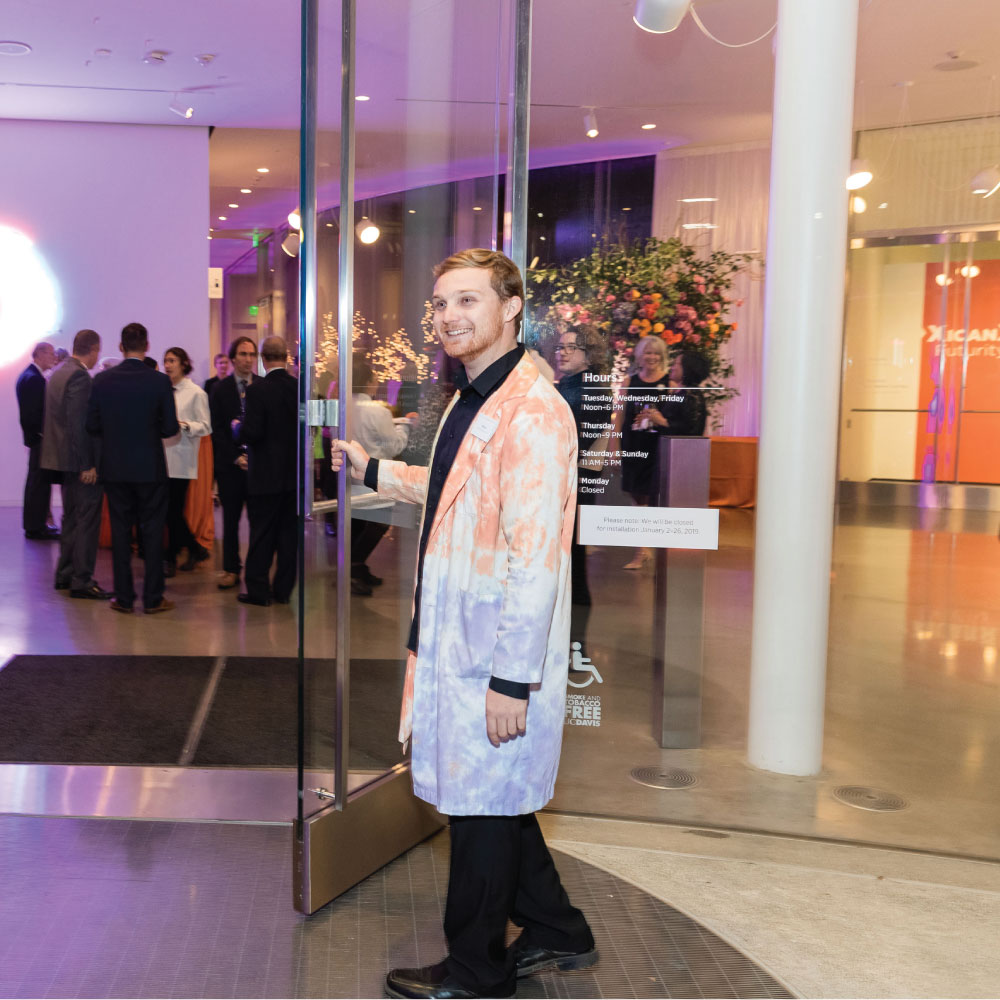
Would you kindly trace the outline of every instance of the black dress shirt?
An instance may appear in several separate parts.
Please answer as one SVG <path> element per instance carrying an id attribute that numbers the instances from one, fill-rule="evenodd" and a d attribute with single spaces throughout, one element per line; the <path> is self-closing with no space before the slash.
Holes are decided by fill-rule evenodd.
<path id="1" fill-rule="evenodd" d="M 434 520 L 444 485 L 463 439 L 486 400 L 497 391 L 519 362 L 525 351 L 524 345 L 519 345 L 491 365 L 470 383 L 463 368 L 456 375 L 455 381 L 459 391 L 459 397 L 441 428 L 431 461 L 427 489 L 425 510 L 419 548 L 414 610 L 407 646 L 413 652 L 417 652 L 419 639 L 419 619 L 424 557 L 431 526 Z M 512 697 L 527 699 L 529 691 L 529 684 L 492 677 L 489 686 L 494 690 Z M 370 459 L 364 477 L 365 486 L 378 490 L 378 459 Z"/>

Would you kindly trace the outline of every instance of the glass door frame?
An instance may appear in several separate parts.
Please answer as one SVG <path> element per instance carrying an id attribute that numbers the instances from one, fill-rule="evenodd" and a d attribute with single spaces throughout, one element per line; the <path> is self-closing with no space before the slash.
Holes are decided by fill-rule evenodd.
<path id="1" fill-rule="evenodd" d="M 297 910 L 309 915 L 441 827 L 443 817 L 413 796 L 408 763 L 398 764 L 352 792 L 349 773 L 351 493 L 348 473 L 338 475 L 336 506 L 337 544 L 337 629 L 335 674 L 336 704 L 331 720 L 334 760 L 332 790 L 308 788 L 306 685 L 306 535 L 309 518 L 317 509 L 313 499 L 312 424 L 327 423 L 330 409 L 311 400 L 318 331 L 317 206 L 316 169 L 320 0 L 301 0 L 301 70 L 299 303 L 298 568 L 297 608 L 298 726 L 297 811 L 293 829 L 293 900 Z M 342 401 L 352 398 L 352 372 L 350 338 L 354 315 L 355 95 L 357 0 L 341 0 L 340 153 L 340 199 L 337 328 L 340 332 L 335 430 L 337 438 L 350 440 L 349 409 Z M 505 179 L 504 250 L 526 272 L 528 156 L 532 0 L 497 0 L 500 16 L 508 8 L 511 34 L 508 104 L 508 150 Z M 320 795 L 328 804 L 310 812 L 311 795 Z"/>

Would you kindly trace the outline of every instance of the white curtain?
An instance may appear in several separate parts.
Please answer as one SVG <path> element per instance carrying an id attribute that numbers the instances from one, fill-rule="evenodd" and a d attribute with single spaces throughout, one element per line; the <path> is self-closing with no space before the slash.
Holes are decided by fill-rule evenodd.
<path id="1" fill-rule="evenodd" d="M 731 383 L 740 393 L 722 407 L 713 434 L 732 436 L 756 436 L 759 432 L 759 415 L 764 286 L 763 258 L 766 247 L 770 158 L 769 143 L 756 143 L 717 147 L 707 147 L 663 152 L 657 156 L 653 200 L 653 235 L 662 239 L 677 236 L 707 253 L 717 250 L 754 253 L 756 259 L 748 271 L 735 280 L 730 298 L 744 303 L 731 309 L 729 314 L 739 325 L 728 346 L 728 355 L 736 371 Z M 714 197 L 715 201 L 687 201 L 683 200 Z M 716 228 L 683 228 L 700 224 Z"/>

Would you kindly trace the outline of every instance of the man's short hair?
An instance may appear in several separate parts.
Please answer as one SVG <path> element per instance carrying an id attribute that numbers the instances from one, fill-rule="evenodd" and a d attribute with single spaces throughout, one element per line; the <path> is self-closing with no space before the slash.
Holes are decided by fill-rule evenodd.
<path id="1" fill-rule="evenodd" d="M 260 349 L 260 354 L 263 361 L 286 361 L 288 357 L 288 350 L 286 342 L 281 337 L 273 336 L 269 336 L 263 342 Z"/>
<path id="2" fill-rule="evenodd" d="M 121 341 L 122 349 L 126 352 L 131 352 L 146 351 L 148 348 L 148 333 L 146 328 L 140 323 L 129 323 L 123 329 L 121 335 Z"/>
<path id="3" fill-rule="evenodd" d="M 360 353 L 355 353 L 352 358 L 352 386 L 355 392 L 359 391 L 359 387 L 363 387 L 367 388 L 373 380 L 373 375 L 371 367 L 367 360 Z"/>
<path id="4" fill-rule="evenodd" d="M 82 329 L 75 334 L 72 350 L 73 355 L 79 357 L 88 355 L 96 349 L 99 351 L 101 343 L 101 339 L 98 333 L 91 329 Z"/>
<path id="5" fill-rule="evenodd" d="M 520 298 L 523 308 L 514 319 L 515 333 L 519 336 L 525 299 L 523 279 L 517 267 L 511 259 L 501 252 L 482 248 L 472 248 L 455 253 L 439 263 L 433 270 L 436 279 L 449 271 L 469 267 L 487 269 L 491 272 L 491 286 L 503 303 L 514 297 Z"/>
<path id="6" fill-rule="evenodd" d="M 235 360 L 236 354 L 241 344 L 248 343 L 253 347 L 255 353 L 257 353 L 257 346 L 254 340 L 247 336 L 240 336 L 231 343 L 228 350 L 228 356 L 231 362 Z"/>
<path id="7" fill-rule="evenodd" d="M 228 354 L 223 352 L 215 355 L 213 359 L 213 364 L 217 363 L 218 360 L 228 358 Z"/>
<path id="8" fill-rule="evenodd" d="M 32 356 L 33 360 L 37 359 L 40 354 L 43 353 L 46 349 L 54 351 L 53 345 L 48 342 L 40 342 L 33 347 Z"/>

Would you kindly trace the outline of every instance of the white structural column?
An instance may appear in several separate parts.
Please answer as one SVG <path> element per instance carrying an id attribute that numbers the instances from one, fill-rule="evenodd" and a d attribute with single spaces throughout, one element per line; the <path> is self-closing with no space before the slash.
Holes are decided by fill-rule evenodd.
<path id="1" fill-rule="evenodd" d="M 758 479 L 748 757 L 753 766 L 790 775 L 816 774 L 821 768 L 825 690 L 847 224 L 846 178 L 850 164 L 858 0 L 779 0 L 765 295 L 761 425 Z"/>

